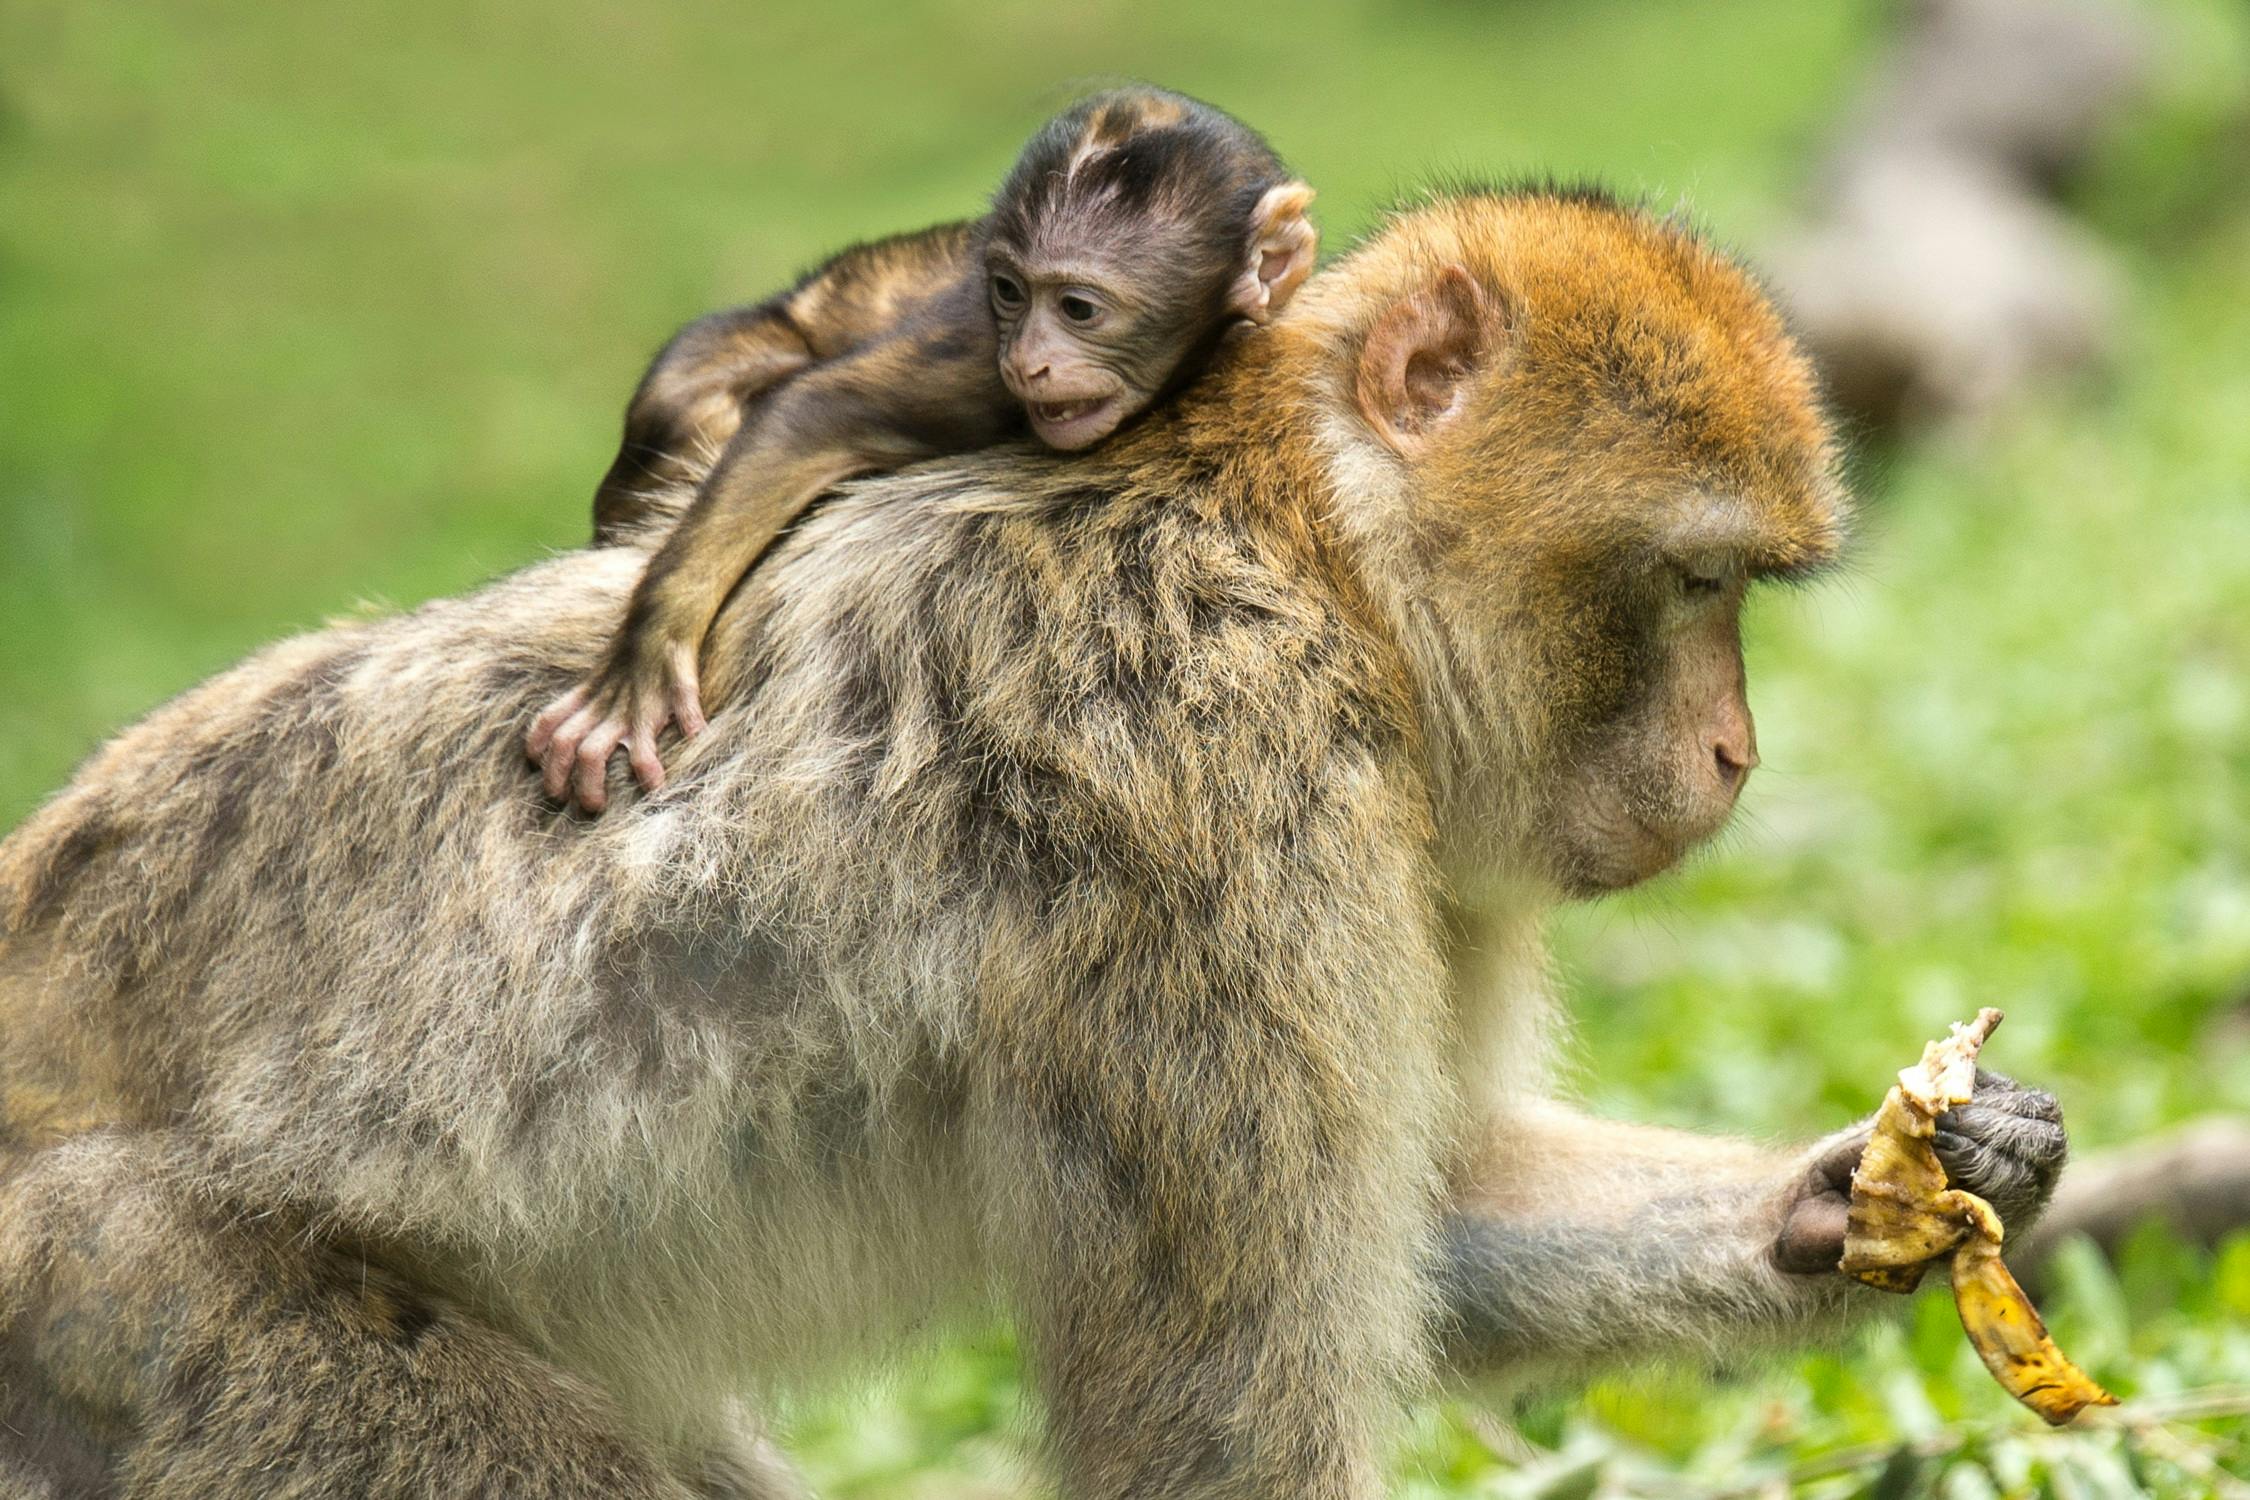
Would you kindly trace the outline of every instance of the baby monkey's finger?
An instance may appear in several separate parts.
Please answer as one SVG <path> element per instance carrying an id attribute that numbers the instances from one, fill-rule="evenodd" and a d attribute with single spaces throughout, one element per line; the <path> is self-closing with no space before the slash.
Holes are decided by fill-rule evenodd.
<path id="1" fill-rule="evenodd" d="M 599 813 L 607 806 L 606 776 L 609 757 L 626 735 L 627 727 L 619 718 L 608 718 L 597 724 L 578 747 L 573 785 L 576 801 L 587 813 Z"/>
<path id="2" fill-rule="evenodd" d="M 672 720 L 677 723 L 683 738 L 691 739 L 700 734 L 707 728 L 707 721 L 701 705 L 698 685 L 692 672 L 675 680 L 670 699 Z"/>
<path id="3" fill-rule="evenodd" d="M 683 738 L 694 738 L 708 726 L 701 706 L 698 650 L 673 644 L 666 651 L 667 700 L 671 720 L 677 724 Z"/>
<path id="4" fill-rule="evenodd" d="M 581 684 L 553 702 L 537 716 L 525 739 L 528 759 L 543 764 L 547 750 L 559 728 L 578 713 L 585 705 L 589 696 L 588 689 Z"/>
<path id="5" fill-rule="evenodd" d="M 629 764 L 641 785 L 650 792 L 661 790 L 665 783 L 665 771 L 656 747 L 657 724 L 636 725 L 625 739 Z"/>
<path id="6" fill-rule="evenodd" d="M 544 789 L 550 798 L 559 801 L 568 800 L 572 776 L 580 745 L 599 721 L 599 710 L 590 705 L 582 707 L 560 726 L 548 744 L 542 764 Z"/>

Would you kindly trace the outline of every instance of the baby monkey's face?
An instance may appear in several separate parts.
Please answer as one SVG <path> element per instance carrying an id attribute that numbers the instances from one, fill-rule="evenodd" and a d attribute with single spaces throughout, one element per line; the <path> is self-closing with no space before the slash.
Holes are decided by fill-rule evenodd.
<path id="1" fill-rule="evenodd" d="M 1072 452 L 1099 442 L 1165 392 L 1186 362 L 1209 350 L 1219 327 L 1238 319 L 1262 324 L 1273 316 L 1310 272 L 1317 240 L 1305 213 L 1313 192 L 1292 180 L 1264 192 L 1238 236 L 1199 236 L 1192 225 L 1144 225 L 1129 235 L 1082 228 L 1069 219 L 1039 225 L 1028 244 L 1002 233 L 986 246 L 987 291 L 998 329 L 1000 374 L 1008 390 L 1024 406 L 1036 437 L 1052 448 Z"/>
<path id="2" fill-rule="evenodd" d="M 999 332 L 999 369 L 1006 387 L 1024 407 L 1035 435 L 1051 448 L 1073 452 L 1098 442 L 1148 405 L 1165 386 L 1181 360 L 1200 342 L 1201 328 L 1114 268 L 1094 262 L 1032 261 L 996 246 L 988 259 L 988 294 Z M 1202 299 L 1202 288 L 1174 290 Z"/>

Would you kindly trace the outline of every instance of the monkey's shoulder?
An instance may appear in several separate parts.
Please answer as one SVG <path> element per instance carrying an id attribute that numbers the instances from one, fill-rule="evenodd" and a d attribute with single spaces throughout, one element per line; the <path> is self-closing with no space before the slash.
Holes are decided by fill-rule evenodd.
<path id="1" fill-rule="evenodd" d="M 1149 491 L 1027 451 L 998 450 L 951 469 L 936 464 L 857 487 L 811 537 L 775 570 L 780 597 L 767 647 L 792 682 L 784 696 L 809 695 L 870 787 L 927 791 L 967 778 L 980 784 L 975 805 L 1009 810 L 1018 836 L 1070 837 L 1108 852 L 1210 843 L 1218 825 L 1278 816 L 1410 774 L 1411 734 L 1396 689 L 1401 666 L 1325 576 L 1243 506 Z M 798 592 L 818 572 L 820 588 Z"/>

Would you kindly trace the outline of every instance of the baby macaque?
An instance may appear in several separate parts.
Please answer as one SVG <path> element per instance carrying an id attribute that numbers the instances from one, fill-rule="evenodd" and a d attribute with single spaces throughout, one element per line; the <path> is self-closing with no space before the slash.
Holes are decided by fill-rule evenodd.
<path id="1" fill-rule="evenodd" d="M 1312 197 L 1255 132 L 1217 109 L 1163 90 L 1133 89 L 1097 95 L 1049 122 L 1024 149 L 985 217 L 845 250 L 779 298 L 691 323 L 659 353 L 629 406 L 624 445 L 596 499 L 597 535 L 609 539 L 631 525 L 647 490 L 684 479 L 719 451 L 691 505 L 647 565 L 603 665 L 539 716 L 526 741 L 551 796 L 601 811 L 608 758 L 621 743 L 642 785 L 663 785 L 656 736 L 669 723 L 690 737 L 704 728 L 698 666 L 703 637 L 729 594 L 775 539 L 823 493 L 844 480 L 1030 433 L 1057 451 L 1088 448 L 1193 378 L 1230 327 L 1269 320 L 1311 271 L 1317 240 L 1305 211 Z"/>

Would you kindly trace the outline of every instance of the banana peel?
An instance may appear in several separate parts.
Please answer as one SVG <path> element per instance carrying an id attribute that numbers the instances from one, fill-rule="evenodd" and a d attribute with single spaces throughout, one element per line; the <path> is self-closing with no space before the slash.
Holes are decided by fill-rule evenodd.
<path id="1" fill-rule="evenodd" d="M 2004 1016 L 1987 1007 L 1972 1022 L 1954 1024 L 1947 1038 L 1927 1044 L 1921 1062 L 1902 1071 L 1875 1118 L 1870 1140 L 1853 1175 L 1842 1271 L 1881 1291 L 1911 1293 L 1937 1258 L 1951 1253 L 1950 1279 L 1963 1329 L 1996 1382 L 2051 1425 L 2066 1425 L 2089 1405 L 2113 1405 L 2117 1400 L 2065 1357 L 2051 1340 L 2038 1314 L 2000 1257 L 2005 1229 L 1989 1202 L 1950 1186 L 1932 1144 L 1938 1116 L 1973 1097 L 1977 1053 Z"/>

